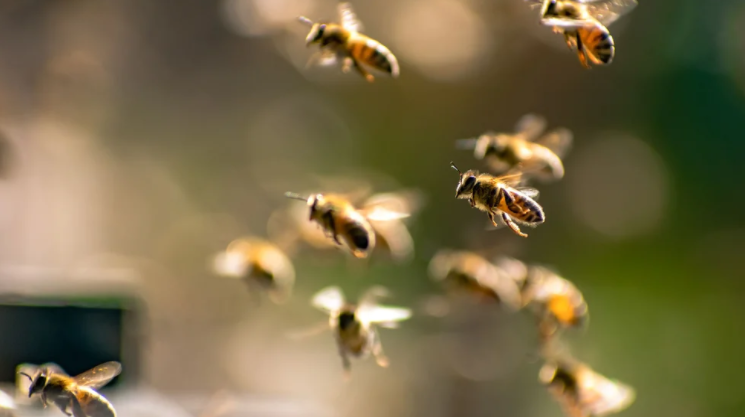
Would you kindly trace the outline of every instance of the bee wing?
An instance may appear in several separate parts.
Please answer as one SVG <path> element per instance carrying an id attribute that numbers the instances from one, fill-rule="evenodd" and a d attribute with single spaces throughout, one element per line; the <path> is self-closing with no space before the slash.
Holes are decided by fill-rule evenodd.
<path id="1" fill-rule="evenodd" d="M 595 372 L 588 369 L 583 369 L 581 374 L 578 379 L 581 386 L 579 392 L 579 402 L 583 409 L 594 416 L 599 417 L 618 412 L 626 408 L 631 405 L 635 399 L 635 391 L 632 387 L 617 381 L 609 379 Z"/>
<path id="2" fill-rule="evenodd" d="M 397 322 L 405 320 L 411 317 L 412 313 L 410 309 L 405 308 L 381 306 L 373 304 L 368 304 L 364 305 L 361 305 L 357 312 L 357 314 L 361 322 L 366 323 L 376 323 L 382 327 L 395 328 L 399 325 Z"/>
<path id="3" fill-rule="evenodd" d="M 542 116 L 534 114 L 526 114 L 519 119 L 515 127 L 515 132 L 523 136 L 525 140 L 531 141 L 537 139 L 544 130 L 545 130 L 547 123 L 546 119 Z"/>
<path id="4" fill-rule="evenodd" d="M 584 5 L 589 14 L 596 19 L 602 24 L 607 27 L 622 16 L 632 11 L 638 4 L 637 0 L 580 0 Z"/>
<path id="5" fill-rule="evenodd" d="M 532 199 L 537 200 L 540 194 L 539 190 L 536 189 L 531 187 L 517 187 L 515 189 L 524 195 Z"/>
<path id="6" fill-rule="evenodd" d="M 363 208 L 370 207 L 383 207 L 391 211 L 401 213 L 407 213 L 411 214 L 419 211 L 424 204 L 425 199 L 421 191 L 410 189 L 396 192 L 384 193 L 379 193 L 372 196 L 363 203 Z"/>
<path id="7" fill-rule="evenodd" d="M 120 362 L 111 361 L 97 366 L 73 378 L 78 385 L 90 387 L 94 389 L 97 389 L 105 385 L 114 378 L 119 375 L 122 369 Z"/>
<path id="8" fill-rule="evenodd" d="M 364 28 L 361 22 L 357 17 L 350 3 L 346 2 L 338 4 L 338 10 L 339 18 L 342 26 L 346 29 L 353 32 L 360 32 L 364 30 Z"/>
<path id="9" fill-rule="evenodd" d="M 525 280 L 528 273 L 528 269 L 524 262 L 508 256 L 501 255 L 494 260 L 493 263 L 498 269 L 502 271 L 503 275 L 511 279 L 521 285 Z"/>
<path id="10" fill-rule="evenodd" d="M 557 128 L 536 140 L 536 143 L 541 145 L 549 149 L 561 159 L 566 155 L 572 144 L 573 140 L 573 133 L 569 129 L 563 128 Z"/>
<path id="11" fill-rule="evenodd" d="M 345 303 L 345 298 L 340 288 L 336 286 L 330 286 L 319 291 L 312 297 L 311 304 L 316 308 L 325 312 L 330 313 L 340 310 Z"/>
<path id="12" fill-rule="evenodd" d="M 398 261 L 406 261 L 411 259 L 414 251 L 414 241 L 406 226 L 403 222 L 397 221 L 380 222 L 372 221 L 371 223 L 376 235 L 377 246 L 381 247 L 385 244 L 392 258 Z"/>
<path id="13" fill-rule="evenodd" d="M 369 220 L 382 222 L 400 219 L 405 218 L 411 215 L 408 213 L 398 212 L 379 205 L 365 207 L 359 211 Z"/>
<path id="14" fill-rule="evenodd" d="M 544 25 L 547 26 L 555 27 L 568 30 L 572 30 L 581 28 L 586 27 L 595 26 L 599 23 L 597 21 L 592 19 L 588 20 L 575 19 L 563 17 L 542 17 L 540 22 Z"/>
<path id="15" fill-rule="evenodd" d="M 544 4 L 545 1 L 543 0 L 523 0 L 528 3 L 530 8 L 532 9 L 536 9 L 540 7 Z"/>
<path id="16" fill-rule="evenodd" d="M 522 300 L 517 282 L 509 277 L 493 265 L 489 265 L 489 268 L 476 276 L 479 283 L 495 291 L 501 304 L 505 305 L 509 310 L 516 311 L 522 306 Z"/>

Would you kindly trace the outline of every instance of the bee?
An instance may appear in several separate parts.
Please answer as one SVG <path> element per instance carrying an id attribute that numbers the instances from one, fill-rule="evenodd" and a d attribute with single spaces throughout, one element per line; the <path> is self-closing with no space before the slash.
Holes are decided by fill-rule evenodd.
<path id="1" fill-rule="evenodd" d="M 590 63 L 597 65 L 608 65 L 613 61 L 615 54 L 615 46 L 614 41 L 607 27 L 621 16 L 626 14 L 636 7 L 638 0 L 600 0 L 592 1 L 570 0 L 529 0 L 536 6 L 541 5 L 541 24 L 553 27 L 553 31 L 564 35 L 565 41 L 570 50 L 576 51 L 580 62 L 587 69 L 591 68 Z"/>
<path id="2" fill-rule="evenodd" d="M 515 311 L 521 307 L 521 298 L 518 285 L 514 280 L 507 276 L 497 267 L 478 254 L 468 251 L 439 250 L 431 260 L 429 266 L 429 274 L 434 280 L 442 282 L 448 292 L 469 294 L 479 301 L 488 302 L 498 302 L 510 310 Z"/>
<path id="3" fill-rule="evenodd" d="M 25 372 L 19 373 L 31 381 L 28 393 L 29 398 L 34 394 L 40 394 L 42 403 L 46 407 L 49 400 L 67 415 L 75 417 L 116 417 L 116 413 L 112 404 L 96 390 L 107 384 L 121 372 L 121 363 L 111 361 L 97 366 L 75 377 L 68 376 L 58 368 L 43 366 L 38 369 L 33 377 Z"/>
<path id="4" fill-rule="evenodd" d="M 382 345 L 376 327 L 397 328 L 398 322 L 411 318 L 411 311 L 406 308 L 383 306 L 377 304 L 378 298 L 388 295 L 388 291 L 383 287 L 375 286 L 367 290 L 360 298 L 357 304 L 352 304 L 347 302 L 341 290 L 336 285 L 322 290 L 313 296 L 311 303 L 315 308 L 325 312 L 329 315 L 328 327 L 333 330 L 338 350 L 346 377 L 348 377 L 351 370 L 350 357 L 364 358 L 372 354 L 380 367 L 387 367 L 390 363 L 383 351 Z"/>
<path id="5" fill-rule="evenodd" d="M 302 197 L 297 194 L 288 192 L 284 195 L 289 198 L 306 201 L 310 209 L 309 220 L 318 224 L 328 236 L 338 245 L 344 244 L 356 258 L 366 258 L 375 247 L 376 239 L 375 230 L 370 221 L 383 222 L 409 217 L 409 213 L 399 213 L 377 204 L 367 205 L 360 209 L 355 208 L 347 197 L 337 194 L 317 194 L 306 197 Z"/>
<path id="6" fill-rule="evenodd" d="M 476 159 L 485 161 L 494 174 L 506 174 L 520 168 L 533 174 L 543 181 L 558 180 L 564 177 L 563 156 L 571 145 L 573 138 L 572 132 L 565 128 L 558 128 L 544 134 L 546 123 L 545 118 L 531 113 L 522 117 L 517 123 L 514 134 L 487 132 L 476 138 L 460 139 L 455 142 L 458 149 L 473 149 Z"/>
<path id="7" fill-rule="evenodd" d="M 529 267 L 522 289 L 523 305 L 529 308 L 534 314 L 538 322 L 541 339 L 545 344 L 560 329 L 584 327 L 589 319 L 589 310 L 582 294 L 575 285 L 548 268 L 534 265 Z"/>
<path id="8" fill-rule="evenodd" d="M 288 256 L 277 246 L 271 242 L 257 237 L 247 237 L 233 240 L 224 252 L 219 253 L 214 259 L 214 269 L 218 274 L 223 276 L 243 279 L 250 290 L 266 291 L 273 302 L 280 304 L 286 301 L 291 294 L 295 279 L 295 271 L 292 263 Z"/>
<path id="9" fill-rule="evenodd" d="M 519 178 L 519 175 L 502 176 L 498 177 L 472 170 L 461 172 L 451 161 L 451 167 L 459 173 L 460 177 L 455 196 L 458 199 L 467 199 L 472 206 L 487 213 L 490 220 L 496 228 L 497 224 L 495 216 L 500 215 L 502 219 L 514 233 L 522 237 L 529 236 L 522 232 L 518 226 L 517 222 L 530 226 L 536 226 L 545 222 L 545 216 L 542 208 L 533 198 L 538 196 L 538 191 L 531 188 L 525 188 L 517 189 L 507 184 Z"/>
<path id="10" fill-rule="evenodd" d="M 585 364 L 575 360 L 563 358 L 565 359 L 549 359 L 539 371 L 539 381 L 546 386 L 551 394 L 561 405 L 567 417 L 599 417 L 619 412 L 631 405 L 635 399 L 635 390 L 631 387 L 618 381 L 609 379 L 597 373 Z"/>
<path id="11" fill-rule="evenodd" d="M 387 73 L 396 78 L 399 74 L 399 65 L 396 58 L 391 51 L 379 42 L 359 33 L 364 29 L 349 3 L 343 2 L 338 5 L 339 23 L 321 22 L 314 22 L 306 17 L 299 17 L 299 21 L 312 27 L 306 38 L 306 45 L 317 44 L 321 47 L 308 61 L 308 66 L 314 63 L 322 65 L 331 65 L 342 61 L 342 70 L 345 74 L 350 71 L 352 67 L 369 82 L 374 82 L 374 76 L 364 68 L 363 64 Z"/>

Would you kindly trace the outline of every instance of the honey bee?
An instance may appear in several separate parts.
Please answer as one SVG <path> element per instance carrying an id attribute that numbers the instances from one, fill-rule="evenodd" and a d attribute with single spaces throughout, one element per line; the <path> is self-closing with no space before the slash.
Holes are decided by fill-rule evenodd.
<path id="1" fill-rule="evenodd" d="M 545 222 L 545 216 L 542 208 L 533 198 L 538 196 L 538 191 L 531 188 L 514 188 L 508 184 L 513 181 L 519 180 L 519 174 L 499 177 L 471 170 L 462 173 L 451 161 L 451 167 L 459 173 L 460 177 L 455 196 L 458 199 L 467 199 L 471 206 L 487 213 L 493 225 L 497 227 L 496 215 L 501 215 L 501 219 L 505 222 L 514 233 L 522 237 L 529 236 L 522 232 L 518 226 L 517 222 L 530 226 L 536 226 Z"/>
<path id="2" fill-rule="evenodd" d="M 408 217 L 409 213 L 401 213 L 393 211 L 379 204 L 370 204 L 358 209 L 344 196 L 337 194 L 317 194 L 306 197 L 302 197 L 297 194 L 288 192 L 284 195 L 289 198 L 306 201 L 310 209 L 309 220 L 317 223 L 330 238 L 338 245 L 344 244 L 356 258 L 366 258 L 375 247 L 376 239 L 375 230 L 370 221 L 381 222 L 395 220 Z"/>
<path id="3" fill-rule="evenodd" d="M 545 344 L 559 329 L 572 328 L 578 328 L 586 325 L 589 318 L 589 310 L 582 294 L 575 285 L 548 268 L 534 265 L 529 267 L 522 290 L 523 304 L 532 310 L 538 321 L 541 339 Z"/>
<path id="4" fill-rule="evenodd" d="M 76 417 L 116 417 L 116 413 L 111 403 L 95 390 L 107 384 L 121 372 L 121 364 L 117 362 L 106 362 L 75 377 L 68 376 L 58 368 L 43 366 L 38 369 L 33 377 L 25 372 L 19 373 L 31 381 L 28 393 L 29 398 L 34 394 L 40 394 L 43 406 L 47 407 L 47 401 L 51 401 L 55 405 L 66 415 Z"/>
<path id="5" fill-rule="evenodd" d="M 568 47 L 577 52 L 580 63 L 586 68 L 591 68 L 590 63 L 597 65 L 607 65 L 611 63 L 615 55 L 615 46 L 614 41 L 607 27 L 621 16 L 626 14 L 636 7 L 638 0 L 598 0 L 592 1 L 570 0 L 528 0 L 535 6 L 541 5 L 541 24 L 553 27 L 554 32 L 563 34 Z"/>
<path id="6" fill-rule="evenodd" d="M 319 44 L 321 50 L 314 54 L 308 62 L 308 66 L 314 63 L 322 65 L 331 65 L 342 61 L 342 70 L 345 74 L 350 71 L 352 67 L 369 82 L 374 82 L 374 76 L 365 69 L 362 64 L 388 73 L 395 78 L 399 76 L 399 65 L 396 58 L 390 50 L 380 43 L 360 33 L 363 29 L 362 25 L 348 2 L 338 4 L 339 23 L 321 22 L 315 22 L 305 17 L 299 17 L 299 21 L 312 27 L 306 38 L 306 45 Z"/>
<path id="7" fill-rule="evenodd" d="M 549 359 L 539 371 L 539 381 L 546 386 L 551 394 L 561 405 L 567 417 L 599 417 L 619 412 L 631 405 L 635 399 L 635 390 L 631 387 L 615 380 L 611 380 L 597 373 L 585 364 L 575 360 L 563 358 L 565 359 Z"/>
<path id="8" fill-rule="evenodd" d="M 432 278 L 441 282 L 450 293 L 465 293 L 474 296 L 477 300 L 487 302 L 498 302 L 510 310 L 515 311 L 521 307 L 521 296 L 516 281 L 505 275 L 501 270 L 481 256 L 473 252 L 465 251 L 439 250 L 431 260 L 429 266 L 429 273 Z"/>
<path id="9" fill-rule="evenodd" d="M 404 308 L 377 305 L 378 298 L 388 295 L 388 291 L 383 287 L 377 286 L 368 289 L 360 298 L 356 305 L 347 302 L 341 290 L 336 285 L 322 290 L 313 296 L 311 303 L 316 308 L 329 314 L 328 326 L 333 330 L 345 374 L 347 378 L 351 370 L 350 357 L 364 358 L 372 354 L 380 367 L 387 367 L 390 363 L 383 351 L 382 345 L 376 327 L 397 328 L 398 322 L 411 318 L 411 310 Z"/>
<path id="10" fill-rule="evenodd" d="M 273 302 L 280 304 L 286 301 L 291 294 L 295 279 L 295 272 L 292 262 L 284 252 L 274 244 L 266 240 L 255 237 L 248 237 L 234 240 L 230 243 L 225 251 L 218 254 L 214 259 L 214 271 L 223 276 L 243 279 L 250 290 L 266 291 Z"/>
<path id="11" fill-rule="evenodd" d="M 476 138 L 462 139 L 456 140 L 456 146 L 460 149 L 473 149 L 476 159 L 485 161 L 494 174 L 506 174 L 519 168 L 524 169 L 524 173 L 530 172 L 543 181 L 556 180 L 563 178 L 564 174 L 563 157 L 571 145 L 573 138 L 572 132 L 564 128 L 558 128 L 544 134 L 546 123 L 545 118 L 531 113 L 522 117 L 517 123 L 514 134 L 487 132 Z"/>

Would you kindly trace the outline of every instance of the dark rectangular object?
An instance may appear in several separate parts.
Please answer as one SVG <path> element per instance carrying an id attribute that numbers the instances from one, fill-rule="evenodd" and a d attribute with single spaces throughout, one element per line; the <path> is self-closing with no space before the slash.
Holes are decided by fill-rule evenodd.
<path id="1" fill-rule="evenodd" d="M 138 329 L 138 303 L 130 299 L 112 299 L 66 300 L 42 298 L 25 298 L 8 300 L 0 299 L 0 334 L 4 342 L 0 344 L 0 382 L 16 383 L 16 366 L 22 363 L 40 364 L 51 362 L 58 364 L 69 374 L 74 376 L 106 361 L 120 361 L 125 372 L 111 382 L 109 386 L 115 386 L 122 378 L 128 383 L 136 382 L 138 374 L 141 342 Z"/>

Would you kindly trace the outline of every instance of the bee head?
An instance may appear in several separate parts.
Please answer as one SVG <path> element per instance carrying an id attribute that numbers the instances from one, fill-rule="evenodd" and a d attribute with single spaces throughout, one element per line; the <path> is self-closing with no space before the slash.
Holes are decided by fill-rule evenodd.
<path id="1" fill-rule="evenodd" d="M 33 377 L 24 372 L 20 372 L 20 374 L 28 378 L 31 382 L 29 389 L 29 398 L 34 394 L 41 393 L 45 386 L 47 385 L 49 373 L 48 369 L 43 368 L 37 371 Z"/>
<path id="2" fill-rule="evenodd" d="M 455 197 L 459 199 L 466 199 L 471 198 L 476 181 L 476 172 L 472 170 L 469 170 L 465 172 L 461 172 L 451 161 L 451 167 L 459 173 L 460 178 L 459 182 L 456 188 L 456 192 Z"/>
<path id="3" fill-rule="evenodd" d="M 309 33 L 306 38 L 306 47 L 312 44 L 320 41 L 324 35 L 326 27 L 326 23 L 314 23 Z"/>
<path id="4" fill-rule="evenodd" d="M 353 309 L 349 309 L 341 312 L 338 317 L 338 324 L 340 329 L 345 330 L 352 326 L 356 321 L 356 317 L 355 313 Z"/>

